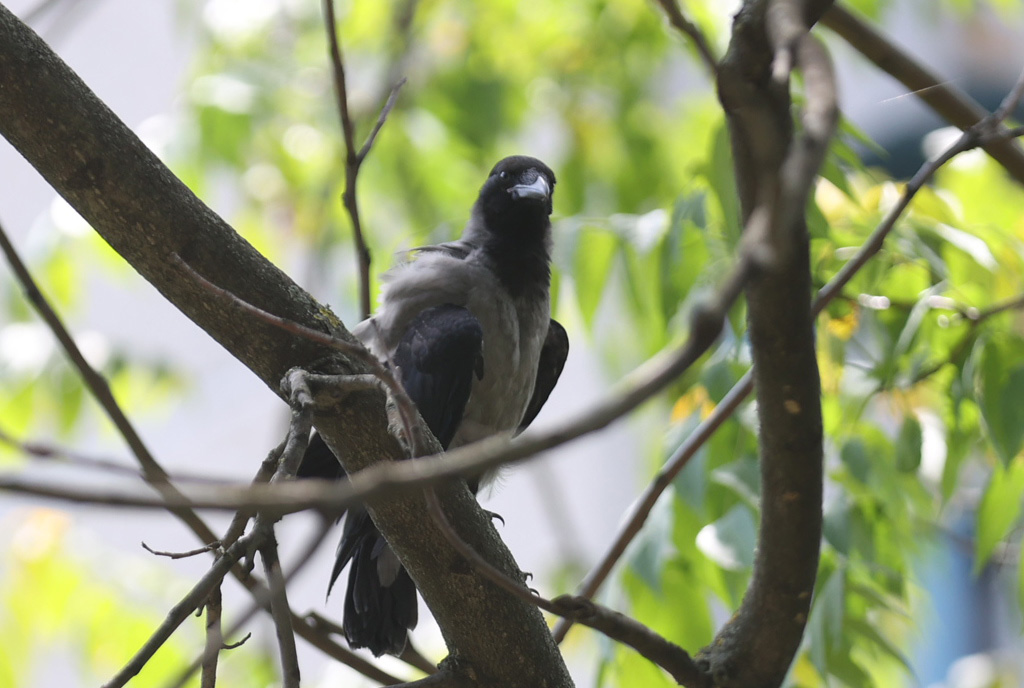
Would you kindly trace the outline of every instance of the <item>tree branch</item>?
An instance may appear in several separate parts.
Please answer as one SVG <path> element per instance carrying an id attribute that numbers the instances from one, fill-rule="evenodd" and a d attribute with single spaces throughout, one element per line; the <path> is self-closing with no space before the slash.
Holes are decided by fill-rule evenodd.
<path id="1" fill-rule="evenodd" d="M 717 76 L 718 60 L 710 46 L 706 36 L 696 25 L 683 14 L 676 0 L 657 0 L 658 4 L 662 7 L 671 24 L 675 28 L 692 42 L 693 46 L 705 67 L 712 76 Z"/>
<path id="2" fill-rule="evenodd" d="M 965 131 L 985 118 L 988 114 L 976 101 L 949 82 L 941 80 L 869 25 L 842 7 L 837 5 L 822 16 L 821 23 L 836 33 L 877 66 L 895 78 L 939 115 L 957 127 Z M 983 146 L 984 150 L 1005 168 L 1009 174 L 1024 185 L 1024 153 L 1012 140 L 997 138 Z"/>
<path id="3" fill-rule="evenodd" d="M 109 395 L 109 388 L 98 374 L 87 363 L 59 318 L 45 299 L 1 227 L 0 228 L 0 245 L 30 298 L 77 366 L 89 386 L 100 400 Z M 303 626 L 299 630 L 300 635 L 329 655 L 352 666 L 369 677 L 388 682 L 394 680 L 390 676 L 325 637 L 319 637 L 314 629 Z M 168 484 L 160 491 L 164 499 L 171 499 L 176 504 L 164 505 L 174 513 L 207 545 L 218 540 L 212 531 L 188 506 L 189 500 Z M 148 475 L 157 476 L 156 486 L 160 484 L 159 477 L 168 475 L 148 452 L 140 440 L 136 443 L 130 439 L 129 444 L 135 444 L 137 460 L 142 464 L 145 478 L 148 465 Z M 238 513 L 222 544 L 227 548 L 240 536 L 251 514 Z M 262 588 L 255 580 L 244 575 L 240 568 L 233 568 L 232 572 L 240 582 L 256 596 Z M 35 455 L 53 455 L 53 449 L 36 445 L 18 444 L 22 449 Z M 61 490 L 33 485 L 27 492 L 42 495 L 57 496 Z M 125 417 L 115 403 L 109 406 L 101 402 L 105 409 L 116 416 Z M 84 459 L 76 455 L 71 458 L 89 465 L 101 465 L 98 461 Z M 271 464 L 264 466 L 268 480 L 276 463 L 276 456 Z M 130 431 L 128 437 L 137 437 L 125 418 L 124 425 Z M 83 501 L 92 501 L 91 496 L 80 492 Z M 12 441 L 7 436 L 2 435 L 0 441 Z"/>
<path id="4" fill-rule="evenodd" d="M 445 515 L 433 491 L 427 491 L 427 497 L 430 513 L 453 546 L 478 570 L 501 589 L 550 613 L 585 625 L 601 632 L 610 638 L 631 647 L 642 656 L 671 674 L 679 684 L 688 688 L 712 688 L 709 678 L 700 671 L 689 654 L 682 648 L 672 643 L 639 622 L 584 598 L 563 595 L 551 601 L 526 587 L 523 581 L 511 579 L 485 559 L 463 540 Z"/>
<path id="5" fill-rule="evenodd" d="M 216 688 L 216 682 L 219 653 L 223 646 L 223 635 L 221 622 L 222 610 L 222 597 L 219 585 L 212 590 L 205 603 L 206 613 L 206 639 L 202 665 L 201 688 Z"/>
<path id="6" fill-rule="evenodd" d="M 675 451 L 636 502 L 606 553 L 581 583 L 578 595 L 589 598 L 595 595 L 621 558 L 630 542 L 638 535 L 661 494 L 669 487 L 694 454 L 706 443 L 721 424 L 728 420 L 753 390 L 753 377 L 749 372 L 734 385 L 712 412 Z M 985 135 L 981 132 L 990 129 L 983 121 L 971 128 L 975 132 L 970 139 L 957 141 L 937 158 L 924 164 L 906 185 L 897 203 L 892 206 L 882 221 L 858 251 L 819 292 L 812 306 L 814 315 L 820 314 L 825 306 L 841 294 L 842 289 L 867 263 L 881 248 L 885 240 L 916 194 L 943 165 L 958 154 L 970 149 L 969 143 L 1024 135 L 1024 131 L 1012 129 Z M 552 631 L 557 642 L 562 642 L 572 623 L 562 619 Z"/>
<path id="7" fill-rule="evenodd" d="M 729 49 L 719 68 L 719 96 L 727 114 L 742 212 L 747 219 L 766 208 L 771 217 L 769 236 L 777 261 L 747 287 L 748 317 L 758 402 L 761 478 L 761 516 L 753 575 L 739 610 L 699 656 L 718 686 L 727 687 L 780 685 L 800 644 L 814 588 L 821 534 L 822 440 L 820 389 L 814 343 L 808 240 L 804 206 L 838 118 L 832 67 L 824 50 L 807 34 L 809 2 L 748 0 L 736 17 Z M 807 91 L 803 134 L 795 139 L 790 111 L 788 76 L 794 66 L 804 72 Z"/>
<path id="8" fill-rule="evenodd" d="M 265 570 L 265 574 L 270 590 L 270 605 L 281 661 L 283 688 L 300 688 L 300 673 L 295 643 L 295 634 L 292 623 L 292 615 L 288 601 L 285 580 L 278 555 L 276 540 L 271 530 L 259 549 Z"/>
<path id="9" fill-rule="evenodd" d="M 349 111 L 347 87 L 344 63 L 338 38 L 334 6 L 334 0 L 323 0 L 323 5 L 336 95 L 346 151 L 345 162 L 345 187 L 342 199 L 352 225 L 358 267 L 360 310 L 363 318 L 369 317 L 372 311 L 370 274 L 371 254 L 365 241 L 358 204 L 356 190 L 359 171 L 387 117 L 394 106 L 399 90 L 405 82 L 404 77 L 394 86 L 373 127 L 361 148 L 356 150 L 354 124 Z"/>
<path id="10" fill-rule="evenodd" d="M 223 639 L 236 636 L 258 612 L 264 609 L 267 603 L 266 599 L 256 599 L 234 622 L 227 632 L 218 631 L 221 635 L 221 644 L 215 646 L 208 640 L 201 655 L 171 683 L 166 688 L 183 688 L 196 672 L 215 659 L 210 657 L 223 649 L 232 649 L 243 643 L 248 636 L 229 646 L 223 645 Z M 312 559 L 313 555 L 323 542 L 332 522 L 327 519 L 321 519 L 320 526 L 304 546 L 293 567 L 285 576 L 285 588 L 294 578 Z M 366 662 L 366 666 L 354 666 L 353 668 L 372 679 L 386 683 L 392 683 L 397 680 L 381 672 L 378 674 L 368 673 L 365 668 L 377 669 Z M 292 627 L 301 635 L 300 628 L 314 628 L 292 612 Z M 352 656 L 362 662 L 360 657 Z M 313 629 L 320 633 L 322 629 Z"/>

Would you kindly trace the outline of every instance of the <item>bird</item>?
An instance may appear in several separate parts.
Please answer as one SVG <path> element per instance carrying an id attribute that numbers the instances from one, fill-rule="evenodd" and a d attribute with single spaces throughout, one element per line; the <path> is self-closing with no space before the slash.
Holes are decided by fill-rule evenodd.
<path id="1" fill-rule="evenodd" d="M 515 436 L 532 423 L 551 393 L 565 365 L 569 347 L 567 332 L 550 314 L 551 212 L 556 177 L 548 166 L 536 158 L 519 155 L 503 158 L 492 168 L 473 205 L 460 240 L 408 250 L 404 260 L 384 274 L 381 301 L 376 313 L 353 328 L 353 333 L 378 359 L 390 366 L 432 433 L 446 451 L 492 436 Z M 342 627 L 351 648 L 367 648 L 374 656 L 402 654 L 410 631 L 417 623 L 417 592 L 412 580 L 363 507 L 348 509 L 327 593 L 350 562 Z M 344 479 L 344 469 L 320 436 L 314 432 L 297 476 Z M 474 495 L 489 476 L 479 476 L 466 480 Z"/>

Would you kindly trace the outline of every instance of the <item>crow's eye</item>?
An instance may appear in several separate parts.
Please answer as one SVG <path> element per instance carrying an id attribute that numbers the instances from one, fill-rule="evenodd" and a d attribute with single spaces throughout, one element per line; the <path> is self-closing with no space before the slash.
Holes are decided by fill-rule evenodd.
<path id="1" fill-rule="evenodd" d="M 499 173 L 499 177 L 502 179 L 507 179 L 508 177 L 508 172 L 503 170 Z"/>

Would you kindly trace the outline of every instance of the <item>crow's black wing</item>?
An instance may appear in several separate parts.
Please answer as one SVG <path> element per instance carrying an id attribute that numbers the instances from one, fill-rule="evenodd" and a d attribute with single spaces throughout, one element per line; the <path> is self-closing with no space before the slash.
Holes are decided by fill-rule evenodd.
<path id="1" fill-rule="evenodd" d="M 318 433 L 314 432 L 311 437 L 297 472 L 297 478 L 316 478 L 338 480 L 346 476 L 345 472 L 338 460 Z"/>
<path id="2" fill-rule="evenodd" d="M 401 384 L 416 406 L 427 425 L 443 447 L 447 448 L 459 427 L 470 393 L 474 376 L 481 378 L 484 373 L 482 356 L 483 332 L 479 321 L 467 308 L 450 304 L 429 308 L 413 319 L 399 343 L 393 356 L 393 363 L 398 369 Z"/>
<path id="3" fill-rule="evenodd" d="M 473 376 L 481 377 L 483 334 L 479 321 L 466 308 L 447 304 L 425 310 L 412 320 L 395 350 L 392 361 L 398 369 L 400 381 L 431 431 L 446 449 L 458 429 L 471 391 Z M 330 579 L 328 593 L 347 564 L 352 561 L 344 609 L 343 629 L 352 648 L 366 647 L 376 656 L 386 653 L 399 654 L 405 646 L 408 632 L 417 622 L 416 589 L 409 575 L 399 563 L 363 507 L 349 508 Z M 318 434 L 314 434 L 299 470 L 299 477 L 342 478 L 345 474 L 339 463 Z"/>
<path id="4" fill-rule="evenodd" d="M 482 329 L 476 317 L 464 307 L 447 304 L 425 310 L 413 319 L 399 343 L 392 362 L 400 369 L 400 381 L 426 423 L 443 447 L 447 448 L 459 426 L 472 385 L 472 376 L 483 377 Z M 314 432 L 297 473 L 300 478 L 340 479 L 346 476 L 343 468 L 318 433 Z"/>
<path id="5" fill-rule="evenodd" d="M 558 322 L 551 319 L 546 338 L 541 351 L 534 390 L 523 418 L 516 432 L 521 433 L 532 423 L 549 397 L 561 374 L 566 361 L 569 349 L 569 343 L 566 331 Z"/>

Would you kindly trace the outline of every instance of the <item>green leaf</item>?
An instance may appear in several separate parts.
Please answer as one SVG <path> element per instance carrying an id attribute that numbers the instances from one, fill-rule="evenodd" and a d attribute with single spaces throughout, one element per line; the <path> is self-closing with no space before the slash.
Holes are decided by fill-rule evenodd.
<path id="1" fill-rule="evenodd" d="M 732 491 L 754 510 L 759 509 L 760 476 L 759 469 L 756 461 L 748 457 L 744 457 L 713 470 L 710 475 L 711 481 Z"/>
<path id="2" fill-rule="evenodd" d="M 894 659 L 908 672 L 913 672 L 913 669 L 908 659 L 896 646 L 877 629 L 869 623 L 860 619 L 851 619 L 848 624 L 849 630 L 862 636 L 867 639 L 878 649 L 886 655 Z"/>
<path id="3" fill-rule="evenodd" d="M 974 573 L 979 573 L 988 561 L 996 547 L 1009 532 L 1014 525 L 1020 513 L 1024 496 L 1024 461 L 1017 460 L 1005 467 L 997 465 L 982 497 L 978 512 Z"/>
<path id="4" fill-rule="evenodd" d="M 858 437 L 853 437 L 844 444 L 840 453 L 840 457 L 852 476 L 860 482 L 867 484 L 871 469 L 871 462 L 864 441 Z"/>
<path id="5" fill-rule="evenodd" d="M 1022 618 L 1024 618 L 1024 556 L 1019 558 L 1018 565 L 1017 596 L 1018 606 L 1022 613 Z M 1024 551 L 1024 539 L 1023 537 L 1019 549 L 1020 551 Z"/>
<path id="6" fill-rule="evenodd" d="M 578 305 L 588 328 L 592 327 L 595 315 L 611 271 L 612 261 L 618 249 L 619 239 L 611 232 L 594 228 L 584 228 L 579 233 L 573 261 L 573 274 Z"/>
<path id="7" fill-rule="evenodd" d="M 845 555 L 849 553 L 851 541 L 851 507 L 847 492 L 840 492 L 835 498 L 828 501 L 823 512 L 823 535 L 825 539 L 836 551 Z"/>
<path id="8" fill-rule="evenodd" d="M 829 649 L 842 638 L 845 614 L 845 571 L 836 568 L 820 585 L 815 595 L 813 606 L 806 630 L 810 641 L 810 659 L 821 676 L 828 674 L 828 659 Z"/>
<path id="9" fill-rule="evenodd" d="M 722 216 L 724 235 L 729 246 L 735 246 L 739 239 L 741 232 L 740 211 L 736 189 L 731 150 L 726 127 L 723 123 L 716 131 L 713 139 L 711 156 L 706 174 L 708 182 L 718 203 Z"/>
<path id="10" fill-rule="evenodd" d="M 662 571 L 665 563 L 672 554 L 671 536 L 674 523 L 674 498 L 669 494 L 661 497 L 656 503 L 640 534 L 629 547 L 629 562 L 631 567 L 650 589 L 660 591 Z"/>
<path id="11" fill-rule="evenodd" d="M 756 526 L 753 515 L 748 507 L 739 503 L 719 519 L 701 529 L 697 536 L 696 542 L 699 549 L 709 558 L 726 570 L 741 570 L 749 568 L 753 565 L 756 542 Z"/>
<path id="12" fill-rule="evenodd" d="M 920 465 L 923 440 L 921 426 L 915 415 L 908 415 L 902 425 L 896 441 L 896 467 L 900 472 L 908 473 L 916 471 Z"/>
<path id="13" fill-rule="evenodd" d="M 984 425 L 992 445 L 1004 465 L 1008 465 L 1019 452 L 1024 441 L 1024 406 L 1021 402 L 1024 397 L 1024 347 L 1019 340 L 993 340 L 985 344 L 977 374 L 976 386 Z"/>

